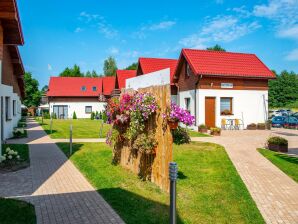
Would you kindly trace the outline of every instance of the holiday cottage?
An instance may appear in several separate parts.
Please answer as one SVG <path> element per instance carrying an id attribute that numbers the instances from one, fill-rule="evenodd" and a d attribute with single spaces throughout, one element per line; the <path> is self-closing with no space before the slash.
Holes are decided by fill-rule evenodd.
<path id="1" fill-rule="evenodd" d="M 205 124 L 209 127 L 221 126 L 223 120 L 236 119 L 241 119 L 244 128 L 249 123 L 265 122 L 268 114 L 268 80 L 276 77 L 262 62 L 255 54 L 248 54 L 216 51 L 183 49 L 180 55 L 175 73 L 173 79 L 178 87 L 178 94 L 177 101 L 180 106 L 188 110 L 194 115 L 196 120 L 195 125 Z"/>
<path id="2" fill-rule="evenodd" d="M 72 118 L 75 111 L 77 118 L 90 118 L 92 112 L 97 112 L 103 111 L 107 99 L 110 98 L 115 85 L 115 77 L 92 78 L 82 77 L 51 77 L 50 79 L 48 92 L 47 93 L 49 105 L 50 113 L 51 115 L 55 115 L 58 119 L 63 119 Z"/>
<path id="3" fill-rule="evenodd" d="M 1 143 L 8 138 L 12 137 L 13 128 L 17 126 L 18 122 L 21 117 L 21 99 L 24 95 L 24 70 L 21 58 L 18 49 L 18 45 L 23 45 L 24 41 L 19 16 L 16 1 L 14 0 L 1 0 L 0 3 L 0 109 L 0 136 L 1 134 L 0 143 L 0 155 L 1 153 Z"/>

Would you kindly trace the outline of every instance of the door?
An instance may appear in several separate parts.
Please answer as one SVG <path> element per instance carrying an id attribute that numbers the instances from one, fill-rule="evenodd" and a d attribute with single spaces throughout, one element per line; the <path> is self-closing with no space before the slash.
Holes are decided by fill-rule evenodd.
<path id="1" fill-rule="evenodd" d="M 216 102 L 215 97 L 205 97 L 205 124 L 208 128 L 213 127 L 215 127 L 215 100 Z"/>

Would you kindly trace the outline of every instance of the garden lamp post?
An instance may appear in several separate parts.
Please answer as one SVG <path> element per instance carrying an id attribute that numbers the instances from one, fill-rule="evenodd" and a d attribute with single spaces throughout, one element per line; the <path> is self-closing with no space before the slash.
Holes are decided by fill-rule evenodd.
<path id="1" fill-rule="evenodd" d="M 70 128 L 70 143 L 69 147 L 70 145 L 69 152 L 69 156 L 73 155 L 72 154 L 72 133 L 73 129 L 72 131 L 73 128 L 71 123 Z"/>
<path id="2" fill-rule="evenodd" d="M 170 162 L 169 165 L 169 170 L 170 188 L 170 224 L 176 224 L 176 181 L 178 177 L 178 168 L 177 163 L 173 162 Z"/>

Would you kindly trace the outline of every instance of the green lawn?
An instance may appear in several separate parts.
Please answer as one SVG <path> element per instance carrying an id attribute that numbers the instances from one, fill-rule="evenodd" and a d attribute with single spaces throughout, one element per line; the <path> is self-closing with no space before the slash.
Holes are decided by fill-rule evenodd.
<path id="1" fill-rule="evenodd" d="M 204 133 L 196 132 L 198 131 L 189 130 L 189 133 L 190 137 L 211 137 L 213 136 Z"/>
<path id="2" fill-rule="evenodd" d="M 3 224 L 35 224 L 36 222 L 35 210 L 33 205 L 22 201 L 12 199 L 8 199 L 0 198 L 0 223 Z"/>
<path id="3" fill-rule="evenodd" d="M 258 149 L 259 152 L 265 157 L 269 160 L 281 170 L 294 180 L 297 182 L 298 182 L 298 158 L 296 157 L 292 157 L 285 154 L 276 152 L 266 149 Z"/>
<path id="4" fill-rule="evenodd" d="M 99 120 L 83 119 L 67 120 L 53 119 L 52 133 L 51 135 L 50 128 L 50 121 L 49 119 L 45 119 L 44 118 L 42 127 L 51 138 L 57 139 L 64 139 L 69 138 L 70 126 L 72 123 L 73 127 L 73 138 L 99 138 L 100 133 L 101 121 Z M 106 124 L 103 125 L 102 137 L 105 138 L 107 133 L 110 128 L 110 125 Z M 40 118 L 36 120 L 41 124 L 41 120 Z"/>
<path id="5" fill-rule="evenodd" d="M 178 196 L 177 200 L 178 214 L 178 223 L 265 223 L 255 204 L 238 174 L 227 155 L 223 147 L 209 143 L 197 143 L 199 142 L 186 145 L 174 146 L 174 157 L 179 167 L 179 178 L 177 188 Z M 167 194 L 162 192 L 152 183 L 142 181 L 135 175 L 119 166 L 115 166 L 111 164 L 112 154 L 111 149 L 103 143 L 78 143 L 73 145 L 74 154 L 70 158 L 74 163 L 90 181 L 109 204 L 113 207 L 126 223 L 168 223 L 169 198 Z M 58 143 L 58 146 L 68 155 L 68 143 Z"/>
<path id="6" fill-rule="evenodd" d="M 28 145 L 24 144 L 2 144 L 2 153 L 5 153 L 6 148 L 8 147 L 13 150 L 18 152 L 18 153 L 23 161 L 25 161 L 29 162 L 29 150 Z"/>

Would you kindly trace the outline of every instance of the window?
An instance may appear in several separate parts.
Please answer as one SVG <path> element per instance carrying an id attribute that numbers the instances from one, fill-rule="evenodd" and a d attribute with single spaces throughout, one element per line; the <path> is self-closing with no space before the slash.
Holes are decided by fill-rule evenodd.
<path id="1" fill-rule="evenodd" d="M 85 113 L 88 114 L 92 113 L 92 106 L 86 106 L 85 109 Z"/>
<path id="2" fill-rule="evenodd" d="M 185 98 L 185 109 L 190 112 L 190 98 Z"/>
<path id="3" fill-rule="evenodd" d="M 93 86 L 92 89 L 92 91 L 95 91 L 93 92 L 97 91 L 97 87 L 95 86 Z"/>
<path id="4" fill-rule="evenodd" d="M 186 64 L 185 69 L 185 78 L 189 78 L 191 73 L 191 70 L 189 64 Z"/>
<path id="5" fill-rule="evenodd" d="M 86 91 L 86 86 L 82 86 L 81 89 L 82 91 Z"/>
<path id="6" fill-rule="evenodd" d="M 6 118 L 7 122 L 9 120 L 11 120 L 11 106 L 10 97 L 5 97 L 5 110 Z"/>
<path id="7" fill-rule="evenodd" d="M 229 97 L 223 97 L 221 98 L 220 99 L 220 111 L 221 115 L 232 115 L 233 113 L 233 109 L 232 104 L 233 102 L 233 98 Z"/>
<path id="8" fill-rule="evenodd" d="M 16 100 L 13 100 L 13 116 L 16 116 Z"/>

